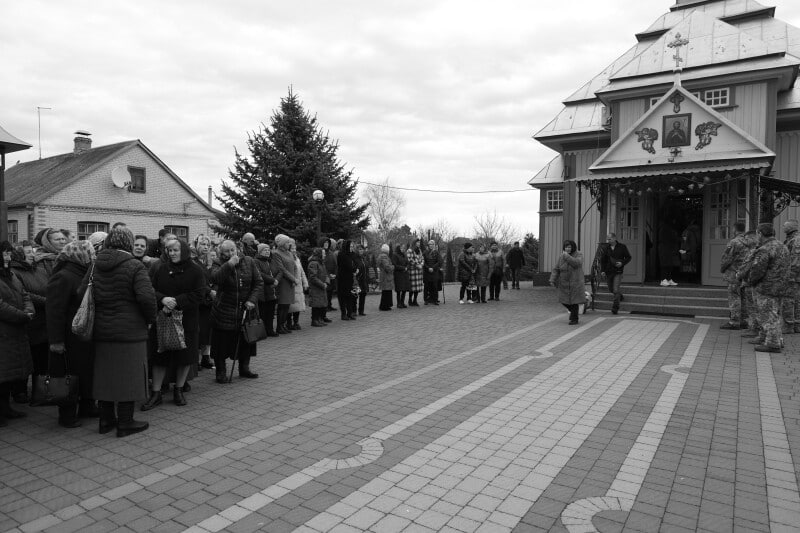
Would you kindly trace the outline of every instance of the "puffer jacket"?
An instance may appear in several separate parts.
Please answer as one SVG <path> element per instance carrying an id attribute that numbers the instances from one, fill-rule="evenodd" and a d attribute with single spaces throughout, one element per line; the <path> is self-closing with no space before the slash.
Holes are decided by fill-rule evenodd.
<path id="1" fill-rule="evenodd" d="M 477 262 L 474 254 L 468 254 L 462 251 L 459 255 L 457 261 L 457 279 L 461 282 L 467 282 L 474 277 L 477 267 Z"/>
<path id="2" fill-rule="evenodd" d="M 34 307 L 21 282 L 14 274 L 9 272 L 7 276 L 0 272 L 0 348 L 0 383 L 4 383 L 26 379 L 33 369 L 29 343 L 25 326 L 30 322 L 29 313 L 34 313 Z"/>
<path id="3" fill-rule="evenodd" d="M 749 248 L 742 233 L 730 240 L 721 258 L 720 267 L 720 271 L 723 275 L 724 279 L 729 282 L 736 282 L 737 273 L 741 268 L 749 252 Z"/>
<path id="4" fill-rule="evenodd" d="M 550 282 L 558 288 L 559 303 L 566 304 L 580 304 L 586 302 L 586 294 L 583 267 L 583 254 L 579 250 L 569 255 L 561 255 L 551 273 Z"/>
<path id="5" fill-rule="evenodd" d="M 789 252 L 786 246 L 773 237 L 769 237 L 757 248 L 753 256 L 752 263 L 749 273 L 749 283 L 759 294 L 772 297 L 780 297 L 784 295 L 787 289 L 787 283 L 789 276 Z"/>
<path id="6" fill-rule="evenodd" d="M 85 346 L 71 331 L 71 323 L 80 305 L 82 299 L 78 297 L 78 291 L 88 269 L 85 265 L 70 261 L 58 261 L 48 282 L 46 307 L 47 311 L 47 335 L 50 344 L 66 343 L 68 352 L 76 345 Z"/>
<path id="7" fill-rule="evenodd" d="M 327 290 L 328 273 L 322 258 L 321 249 L 319 249 L 315 249 L 308 263 L 307 275 L 309 286 L 309 306 L 313 308 L 323 308 L 327 307 Z M 320 250 L 320 254 L 316 251 Z"/>
<path id="8" fill-rule="evenodd" d="M 93 276 L 93 294 L 95 302 L 95 315 L 93 340 L 104 342 L 133 342 L 146 341 L 148 337 L 147 325 L 155 323 L 157 314 L 156 296 L 145 265 L 128 252 L 114 249 L 104 249 L 97 254 Z M 89 272 L 86 273 L 79 293 L 81 297 L 88 283 Z"/>
<path id="9" fill-rule="evenodd" d="M 441 256 L 438 250 L 428 249 L 424 251 L 424 258 L 423 281 L 429 283 L 438 283 L 440 278 L 440 274 L 442 263 Z"/>
<path id="10" fill-rule="evenodd" d="M 257 256 L 255 259 L 255 263 L 262 277 L 264 285 L 260 301 L 271 301 L 276 300 L 275 282 L 270 259 L 262 256 Z"/>
<path id="11" fill-rule="evenodd" d="M 227 261 L 221 262 L 217 260 L 212 268 L 210 279 L 216 288 L 217 294 L 211 310 L 211 324 L 213 328 L 229 331 L 236 331 L 241 320 L 243 305 L 248 301 L 257 305 L 263 289 L 263 280 L 253 258 L 246 256 L 242 256 L 235 268 Z"/>
<path id="12" fill-rule="evenodd" d="M 16 257 L 11 261 L 11 268 L 22 283 L 32 302 L 36 313 L 32 320 L 27 325 L 29 342 L 32 346 L 48 342 L 46 319 L 46 297 L 48 280 L 50 276 L 49 260 L 36 262 L 32 265 L 20 258 Z"/>

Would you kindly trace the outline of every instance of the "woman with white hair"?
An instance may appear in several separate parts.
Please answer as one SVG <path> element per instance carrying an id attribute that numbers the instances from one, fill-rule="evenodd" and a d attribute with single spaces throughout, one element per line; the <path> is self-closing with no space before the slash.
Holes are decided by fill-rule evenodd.
<path id="1" fill-rule="evenodd" d="M 379 308 L 382 311 L 387 311 L 392 309 L 393 302 L 392 297 L 392 293 L 394 289 L 394 266 L 389 256 L 390 248 L 388 244 L 383 244 L 378 258 L 377 263 L 380 280 L 381 298 Z"/>

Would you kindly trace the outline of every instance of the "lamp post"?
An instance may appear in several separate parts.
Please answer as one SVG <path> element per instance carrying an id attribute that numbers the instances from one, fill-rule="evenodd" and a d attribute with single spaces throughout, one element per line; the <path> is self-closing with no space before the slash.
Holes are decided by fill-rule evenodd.
<path id="1" fill-rule="evenodd" d="M 5 158 L 6 154 L 31 148 L 31 145 L 15 137 L 0 127 L 0 241 L 4 241 L 8 239 L 8 208 L 5 195 Z"/>
<path id="2" fill-rule="evenodd" d="M 321 239 L 322 234 L 321 229 L 321 207 L 324 200 L 324 193 L 318 189 L 313 191 L 312 196 L 314 203 L 316 214 L 316 222 L 317 226 L 316 230 L 317 236 L 317 246 Z"/>

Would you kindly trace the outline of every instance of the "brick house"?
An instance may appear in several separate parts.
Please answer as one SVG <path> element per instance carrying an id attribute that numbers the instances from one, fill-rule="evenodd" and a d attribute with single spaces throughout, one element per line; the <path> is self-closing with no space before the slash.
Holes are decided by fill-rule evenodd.
<path id="1" fill-rule="evenodd" d="M 73 152 L 16 165 L 6 170 L 9 240 L 13 242 L 31 239 L 43 228 L 70 229 L 82 239 L 96 231 L 107 231 L 116 222 L 125 222 L 134 233 L 155 237 L 160 229 L 167 228 L 179 236 L 190 239 L 201 233 L 214 235 L 219 212 L 199 196 L 162 161 L 138 139 L 92 148 L 88 135 L 78 134 Z M 126 185 L 121 187 L 120 176 L 125 176 Z M 116 186 L 112 178 L 112 174 L 116 175 Z"/>

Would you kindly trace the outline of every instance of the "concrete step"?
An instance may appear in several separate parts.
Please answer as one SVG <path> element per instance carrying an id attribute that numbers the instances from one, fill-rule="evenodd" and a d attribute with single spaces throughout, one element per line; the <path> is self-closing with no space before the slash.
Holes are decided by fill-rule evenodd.
<path id="1" fill-rule="evenodd" d="M 679 305 L 709 307 L 719 307 L 728 308 L 728 304 L 727 297 L 710 297 L 704 296 L 698 297 L 646 294 L 631 294 L 623 292 L 624 298 L 624 302 L 629 303 L 656 305 Z M 613 302 L 613 295 L 609 293 L 597 293 L 595 297 L 597 302 Z"/>
<path id="2" fill-rule="evenodd" d="M 662 287 L 658 285 L 638 285 L 622 285 L 622 291 L 624 298 L 621 307 L 623 311 L 635 313 L 676 316 L 707 316 L 724 318 L 729 316 L 726 288 L 694 286 Z M 595 296 L 595 309 L 610 311 L 614 296 L 608 292 L 606 287 L 602 286 Z"/>
<path id="3" fill-rule="evenodd" d="M 681 305 L 659 304 L 633 303 L 626 300 L 621 305 L 621 311 L 633 313 L 673 316 L 700 317 L 716 317 L 725 318 L 729 316 L 729 311 L 727 307 L 707 306 L 693 306 Z M 612 303 L 598 300 L 595 303 L 595 310 L 610 310 Z"/>

